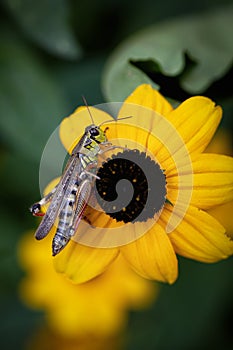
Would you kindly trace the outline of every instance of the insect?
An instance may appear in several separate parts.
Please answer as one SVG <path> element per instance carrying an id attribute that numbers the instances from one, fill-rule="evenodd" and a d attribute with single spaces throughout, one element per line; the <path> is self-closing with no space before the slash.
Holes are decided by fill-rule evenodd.
<path id="1" fill-rule="evenodd" d="M 87 126 L 83 135 L 78 143 L 74 148 L 59 182 L 52 190 L 52 191 L 38 202 L 34 203 L 29 209 L 34 216 L 44 216 L 35 234 L 35 238 L 39 240 L 43 239 L 50 231 L 57 218 L 58 220 L 57 228 L 52 243 L 52 255 L 55 256 L 66 246 L 76 231 L 80 222 L 84 215 L 84 212 L 92 193 L 95 178 L 97 177 L 95 174 L 97 167 L 98 155 L 109 150 L 122 147 L 113 145 L 108 141 L 105 132 L 107 131 L 100 128 L 103 124 L 115 120 L 108 120 L 98 126 L 94 124 L 94 122 L 85 99 L 83 98 L 92 120 L 93 124 Z M 50 203 L 47 211 L 44 215 L 41 210 L 41 206 Z"/>

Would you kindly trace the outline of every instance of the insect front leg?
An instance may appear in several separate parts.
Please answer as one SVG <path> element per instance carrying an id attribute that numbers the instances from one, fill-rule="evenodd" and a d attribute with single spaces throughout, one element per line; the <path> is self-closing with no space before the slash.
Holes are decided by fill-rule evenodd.
<path id="1" fill-rule="evenodd" d="M 109 142 L 104 142 L 106 143 L 102 143 L 101 146 L 108 146 L 103 148 L 104 149 L 100 148 L 100 150 L 98 154 L 100 155 L 104 154 L 104 153 L 112 150 L 117 149 L 127 150 L 127 147 L 120 146 L 116 145 L 113 145 L 113 144 Z"/>
<path id="2" fill-rule="evenodd" d="M 97 162 L 95 161 L 93 161 L 89 163 L 81 173 L 79 176 L 80 179 L 83 180 L 88 176 L 99 180 L 100 178 L 93 172 L 90 170 L 94 169 L 95 173 L 97 169 Z"/>

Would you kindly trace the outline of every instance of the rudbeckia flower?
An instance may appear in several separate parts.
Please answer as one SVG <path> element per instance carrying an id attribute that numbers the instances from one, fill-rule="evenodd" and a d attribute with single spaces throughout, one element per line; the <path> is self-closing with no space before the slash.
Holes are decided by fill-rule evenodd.
<path id="1" fill-rule="evenodd" d="M 126 99 L 119 110 L 117 121 L 106 123 L 111 117 L 104 109 L 89 108 L 95 123 L 105 128 L 107 137 L 112 144 L 121 148 L 102 153 L 99 158 L 101 163 L 97 174 L 100 178 L 96 182 L 96 193 L 99 209 L 90 206 L 86 211 L 87 222 L 82 221 L 73 239 L 64 250 L 54 258 L 55 267 L 58 272 L 65 274 L 76 283 L 86 282 L 108 270 L 113 262 L 120 256 L 142 277 L 163 282 L 174 283 L 178 275 L 178 266 L 177 255 L 207 263 L 216 262 L 233 254 L 233 243 L 227 235 L 224 227 L 214 217 L 207 213 L 209 209 L 233 199 L 233 158 L 221 155 L 204 153 L 220 122 L 222 115 L 222 109 L 209 99 L 201 96 L 192 97 L 182 103 L 175 109 L 161 94 L 149 85 L 141 85 Z M 86 108 L 79 108 L 70 117 L 63 120 L 60 127 L 60 138 L 65 148 L 70 152 L 81 136 L 86 126 L 90 124 L 90 116 Z M 116 186 L 125 179 L 128 185 L 124 181 L 122 194 Z M 120 202 L 115 202 L 116 192 L 119 192 Z M 129 203 L 121 204 L 129 199 Z"/>
<path id="2" fill-rule="evenodd" d="M 155 299 L 157 295 L 158 289 L 156 285 L 142 278 L 131 270 L 122 257 L 118 257 L 107 271 L 100 276 L 86 283 L 78 285 L 74 283 L 64 276 L 56 272 L 51 261 L 50 253 L 51 243 L 51 237 L 46 237 L 39 245 L 37 241 L 31 239 L 32 233 L 30 232 L 23 236 L 19 244 L 19 260 L 20 264 L 25 271 L 25 276 L 21 281 L 19 289 L 21 298 L 27 306 L 36 310 L 41 310 L 45 312 L 47 325 L 51 332 L 64 339 L 75 339 L 79 342 L 88 337 L 96 337 L 101 339 L 110 337 L 114 336 L 124 329 L 127 324 L 127 315 L 129 310 L 139 310 L 149 306 Z"/>

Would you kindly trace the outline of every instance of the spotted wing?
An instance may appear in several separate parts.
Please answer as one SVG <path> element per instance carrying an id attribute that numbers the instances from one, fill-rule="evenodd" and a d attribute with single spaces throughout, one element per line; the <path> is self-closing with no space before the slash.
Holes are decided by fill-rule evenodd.
<path id="1" fill-rule="evenodd" d="M 84 212 L 87 205 L 91 196 L 93 187 L 93 179 L 86 178 L 80 183 L 77 194 L 76 195 L 76 200 L 74 213 L 69 231 L 69 233 L 70 237 L 74 235 L 75 231 L 76 231 L 80 222 L 83 217 Z"/>

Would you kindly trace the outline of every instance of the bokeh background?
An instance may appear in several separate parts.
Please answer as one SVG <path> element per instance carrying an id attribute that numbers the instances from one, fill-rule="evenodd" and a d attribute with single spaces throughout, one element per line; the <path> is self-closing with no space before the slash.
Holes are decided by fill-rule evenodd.
<path id="1" fill-rule="evenodd" d="M 20 282 L 25 273 L 18 261 L 18 244 L 23 234 L 36 226 L 35 219 L 31 217 L 27 207 L 40 197 L 38 179 L 40 158 L 47 139 L 63 118 L 71 113 L 82 101 L 81 95 L 85 95 L 90 105 L 111 101 L 122 101 L 133 88 L 144 82 L 149 82 L 159 87 L 161 92 L 173 101 L 182 101 L 191 95 L 200 94 L 207 96 L 223 106 L 224 116 L 221 128 L 226 131 L 227 148 L 222 137 L 222 149 L 225 154 L 232 154 L 230 138 L 233 128 L 233 96 L 232 83 L 233 29 L 233 8 L 230 0 L 198 0 L 194 1 L 180 0 L 109 1 L 41 0 L 37 2 L 26 0 L 2 0 L 1 4 L 0 89 L 0 178 L 1 182 L 0 267 L 0 349 L 25 349 L 38 328 L 46 324 L 43 311 L 31 310 L 20 299 L 18 290 Z M 172 286 L 160 285 L 159 295 L 150 307 L 140 312 L 129 312 L 127 328 L 120 334 L 116 343 L 126 350 L 147 349 L 163 350 L 178 349 L 214 349 L 233 350 L 233 258 L 211 265 L 207 265 L 180 258 L 180 273 L 178 281 Z M 232 222 L 230 208 L 222 211 Z M 46 336 L 41 335 L 43 349 L 48 343 Z M 101 349 L 111 348 L 108 343 L 103 343 Z M 71 349 L 82 349 L 86 347 L 82 344 Z M 132 79 L 125 78 L 129 72 Z M 90 348 L 98 349 L 93 343 Z"/>

